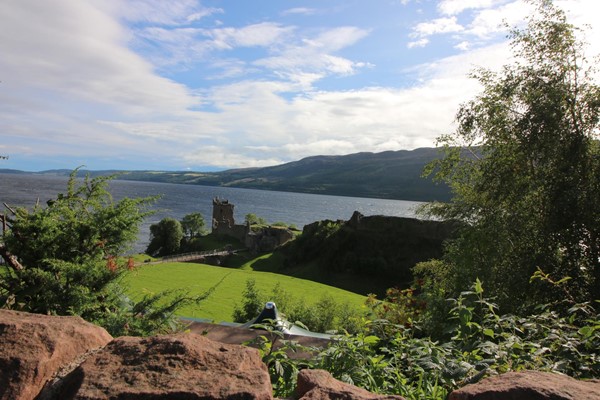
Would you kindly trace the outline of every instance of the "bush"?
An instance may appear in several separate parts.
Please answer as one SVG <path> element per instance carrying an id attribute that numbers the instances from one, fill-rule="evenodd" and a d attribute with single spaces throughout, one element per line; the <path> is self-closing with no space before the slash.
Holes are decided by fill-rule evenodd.
<path id="1" fill-rule="evenodd" d="M 324 295 L 313 305 L 307 304 L 302 297 L 297 298 L 280 286 L 279 283 L 274 286 L 269 296 L 265 296 L 257 287 L 254 279 L 249 279 L 246 283 L 246 287 L 243 293 L 242 305 L 236 305 L 232 317 L 235 322 L 247 322 L 257 317 L 262 310 L 267 300 L 275 302 L 280 313 L 291 322 L 299 322 L 310 330 L 316 332 L 341 331 L 356 332 L 358 322 L 362 317 L 360 311 L 346 303 L 338 304 L 331 295 Z"/>
<path id="2" fill-rule="evenodd" d="M 8 218 L 10 229 L 0 243 L 0 253 L 5 261 L 4 270 L 0 277 L 0 306 L 28 312 L 55 315 L 78 315 L 90 322 L 103 326 L 114 336 L 127 335 L 145 335 L 166 331 L 173 327 L 175 310 L 184 303 L 203 299 L 205 295 L 189 299 L 185 293 L 179 292 L 165 300 L 169 293 L 147 296 L 135 303 L 125 296 L 120 277 L 135 267 L 132 259 L 127 260 L 120 257 L 137 238 L 139 224 L 149 214 L 145 209 L 153 198 L 133 199 L 126 198 L 115 203 L 106 188 L 111 177 L 86 178 L 78 184 L 75 169 L 68 180 L 66 193 L 60 193 L 44 207 L 38 205 L 32 210 L 21 208 L 14 210 L 14 215 Z"/>
<path id="3" fill-rule="evenodd" d="M 477 280 L 470 290 L 462 293 L 458 298 L 447 300 L 451 306 L 446 317 L 445 335 L 448 341 L 440 341 L 428 336 L 422 336 L 418 321 L 410 327 L 393 324 L 385 320 L 364 321 L 358 334 L 347 334 L 340 336 L 310 362 L 310 367 L 325 369 L 338 379 L 359 386 L 376 393 L 401 395 L 408 399 L 445 399 L 448 393 L 467 384 L 476 382 L 488 375 L 527 369 L 558 372 L 578 378 L 600 378 L 600 316 L 589 303 L 573 305 L 563 317 L 551 305 L 539 306 L 536 313 L 526 317 L 496 314 L 497 306 L 483 295 L 483 285 Z M 277 371 L 271 369 L 271 374 L 277 377 Z M 307 360 L 297 362 L 307 365 Z"/>
<path id="4" fill-rule="evenodd" d="M 235 305 L 232 317 L 234 322 L 243 323 L 250 321 L 257 317 L 263 309 L 266 300 L 256 287 L 256 283 L 254 279 L 248 279 L 246 282 L 246 287 L 242 293 L 243 297 L 242 304 L 241 306 Z"/>

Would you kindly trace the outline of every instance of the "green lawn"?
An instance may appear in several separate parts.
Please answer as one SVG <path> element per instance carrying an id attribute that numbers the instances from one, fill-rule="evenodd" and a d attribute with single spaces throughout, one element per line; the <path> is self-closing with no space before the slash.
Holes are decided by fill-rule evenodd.
<path id="1" fill-rule="evenodd" d="M 180 309 L 179 316 L 211 319 L 217 322 L 232 320 L 232 314 L 235 304 L 241 304 L 243 290 L 248 279 L 255 279 L 257 288 L 262 292 L 268 294 L 278 282 L 287 291 L 297 300 L 312 304 L 316 303 L 323 295 L 327 294 L 331 296 L 339 303 L 347 302 L 359 308 L 363 305 L 365 297 L 351 292 L 311 281 L 273 273 L 211 266 L 202 264 L 188 263 L 166 263 L 162 264 L 143 265 L 127 275 L 125 283 L 129 286 L 128 293 L 134 299 L 146 293 L 156 293 L 169 289 L 184 289 L 195 295 L 202 293 L 222 280 L 211 296 L 198 306 L 190 306 Z"/>

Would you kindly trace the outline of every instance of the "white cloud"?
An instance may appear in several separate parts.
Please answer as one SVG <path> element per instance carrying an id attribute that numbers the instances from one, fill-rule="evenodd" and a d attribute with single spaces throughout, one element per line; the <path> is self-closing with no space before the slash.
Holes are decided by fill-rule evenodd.
<path id="1" fill-rule="evenodd" d="M 534 11 L 530 5 L 519 0 L 501 6 L 497 8 L 484 10 L 477 12 L 465 33 L 484 39 L 494 34 L 507 32 L 505 25 L 512 27 L 523 23 L 523 17 L 530 14 Z"/>
<path id="2" fill-rule="evenodd" d="M 278 42 L 285 40 L 285 36 L 295 29 L 292 27 L 283 27 L 279 24 L 275 23 L 266 22 L 258 24 L 250 25 L 240 28 L 221 28 L 213 30 L 207 33 L 214 41 L 216 48 L 230 49 L 236 47 L 248 47 L 259 46 L 266 47 Z"/>
<path id="3" fill-rule="evenodd" d="M 193 105 L 195 101 L 184 86 L 154 74 L 152 65 L 125 47 L 129 35 L 113 18 L 85 2 L 56 1 L 51 3 L 19 0 L 7 0 L 11 6 L 5 8 L 0 35 L 0 51 L 9 57 L 0 57 L 0 68 L 6 76 L 6 83 L 20 87 L 18 93 L 39 93 L 35 102 L 42 103 L 50 95 L 67 100 L 81 99 L 110 108 L 117 107 L 121 112 L 129 114 L 155 114 L 157 109 L 166 112 L 179 112 Z"/>
<path id="4" fill-rule="evenodd" d="M 130 149 L 131 156 L 146 160 L 150 164 L 157 157 L 179 160 L 181 168 L 208 165 L 235 167 L 270 165 L 315 154 L 343 154 L 361 151 L 397 150 L 432 145 L 435 137 L 450 130 L 456 106 L 473 92 L 473 84 L 466 81 L 463 74 L 468 70 L 467 55 L 422 67 L 423 84 L 408 89 L 373 87 L 344 91 L 312 91 L 291 95 L 325 74 L 344 75 L 364 66 L 333 53 L 359 40 L 369 33 L 352 27 L 321 33 L 282 51 L 278 58 L 265 59 L 270 68 L 294 75 L 297 81 L 242 81 L 213 87 L 194 92 L 154 73 L 151 65 L 126 48 L 128 33 L 108 15 L 84 2 L 54 4 L 42 11 L 38 2 L 15 1 L 10 25 L 2 21 L 12 35 L 0 37 L 1 52 L 12 56 L 0 59 L 0 67 L 8 76 L 0 93 L 0 130 L 11 134 L 3 136 L 3 143 L 18 148 L 23 137 L 37 138 L 41 133 L 51 137 L 52 145 L 27 149 L 31 153 L 58 154 L 75 148 L 81 156 L 91 154 L 115 158 L 126 157 L 123 149 Z M 259 35 L 246 44 L 268 42 Z M 235 35 L 229 35 L 227 40 L 236 43 Z M 43 24 L 51 16 L 54 25 Z M 490 59 L 478 54 L 477 59 Z"/>
<path id="5" fill-rule="evenodd" d="M 92 0 L 40 2 L 35 0 L 3 0 L 0 30 L 0 70 L 0 128 L 3 152 L 26 154 L 36 158 L 73 153 L 83 158 L 100 156 L 112 161 L 129 157 L 142 160 L 149 169 L 158 158 L 169 159 L 173 168 L 206 166 L 241 167 L 272 165 L 316 154 L 346 154 L 361 151 L 399 150 L 433 145 L 435 137 L 452 130 L 454 115 L 460 103 L 473 97 L 478 89 L 477 83 L 465 77 L 473 66 L 481 64 L 495 68 L 505 63 L 509 57 L 506 44 L 487 45 L 481 37 L 493 34 L 499 16 L 518 16 L 517 2 L 504 3 L 498 9 L 473 9 L 470 23 L 459 24 L 455 16 L 422 25 L 414 37 L 413 47 L 426 44 L 429 35 L 449 33 L 462 51 L 457 55 L 414 67 L 419 79 L 412 87 L 357 86 L 354 90 L 317 90 L 315 82 L 326 77 L 348 76 L 372 65 L 348 56 L 347 49 L 367 37 L 371 31 L 354 27 L 327 29 L 318 32 L 267 22 L 232 28 L 211 29 L 201 25 L 186 25 L 201 9 L 195 1 L 177 1 L 171 14 L 144 19 L 150 11 L 134 10 L 125 18 L 117 6 L 125 2 Z M 209 59 L 216 77 L 236 76 L 243 80 L 191 89 L 158 74 L 148 58 L 149 50 L 132 49 L 132 32 L 121 21 L 147 21 L 137 33 L 151 45 L 168 49 L 167 56 L 185 63 Z M 568 0 L 575 23 L 594 23 L 593 3 L 588 0 Z M 249 61 L 238 58 L 229 49 L 239 47 L 260 55 Z M 590 32 L 590 40 L 598 49 L 598 28 Z M 259 70 L 271 72 L 257 80 L 249 79 Z"/>
<path id="6" fill-rule="evenodd" d="M 153 24 L 168 25 L 179 25 L 188 24 L 214 14 L 224 13 L 222 9 L 202 7 L 198 0 L 129 0 L 125 1 L 119 0 L 93 0 L 94 6 L 128 21 Z"/>
<path id="7" fill-rule="evenodd" d="M 464 41 L 464 37 L 473 37 L 480 41 L 489 39 L 499 34 L 503 35 L 507 33 L 507 27 L 524 26 L 524 19 L 528 16 L 532 15 L 536 12 L 533 4 L 521 0 L 511 1 L 489 1 L 490 4 L 486 6 L 486 0 L 479 3 L 480 7 L 474 7 L 478 1 L 466 2 L 461 1 L 456 1 L 456 5 L 466 5 L 471 4 L 472 8 L 481 8 L 473 12 L 472 21 L 466 25 L 466 29 L 462 32 L 458 32 L 458 39 Z M 595 8 L 600 12 L 600 4 L 595 0 L 558 0 L 555 5 L 566 12 L 569 21 L 575 25 L 582 27 L 586 24 L 592 27 L 595 23 L 595 14 L 589 11 Z M 597 29 L 590 32 L 596 35 Z M 456 46 L 462 46 L 462 43 Z"/>
<path id="8" fill-rule="evenodd" d="M 191 14 L 186 17 L 186 21 L 187 23 L 191 23 L 197 21 L 198 21 L 206 17 L 219 13 L 223 13 L 223 10 L 219 8 L 208 8 L 197 11 Z"/>
<path id="9" fill-rule="evenodd" d="M 313 8 L 299 7 L 295 8 L 289 9 L 283 11 L 280 15 L 292 15 L 296 14 L 305 15 L 313 15 L 317 13 L 317 10 Z"/>
<path id="10" fill-rule="evenodd" d="M 182 153 L 180 156 L 187 165 L 209 165 L 224 168 L 230 168 L 231 166 L 256 167 L 262 167 L 276 165 L 283 161 L 279 158 L 261 158 L 257 152 L 250 150 L 246 156 L 240 152 L 232 151 L 230 147 L 212 146 L 204 146 L 190 152 Z"/>
<path id="11" fill-rule="evenodd" d="M 215 52 L 224 52 L 243 47 L 267 47 L 286 41 L 288 36 L 294 31 L 295 27 L 285 27 L 275 23 L 260 23 L 237 28 L 232 27 L 211 29 L 187 27 L 167 28 L 160 26 L 153 26 L 135 31 L 138 39 L 137 47 L 145 52 L 147 56 L 159 67 L 179 65 L 185 68 L 196 62 L 200 62 L 208 60 L 215 64 L 221 61 L 215 61 Z"/>
<path id="12" fill-rule="evenodd" d="M 326 30 L 319 35 L 314 39 L 305 41 L 315 48 L 320 48 L 326 51 L 337 51 L 354 44 L 369 34 L 368 30 L 350 26 L 340 27 Z"/>
<path id="13" fill-rule="evenodd" d="M 420 23 L 414 27 L 410 37 L 421 39 L 409 42 L 409 47 L 417 47 L 428 43 L 422 40 L 437 34 L 452 34 L 451 39 L 457 42 L 454 47 L 463 51 L 470 48 L 484 45 L 492 39 L 498 40 L 498 34 L 502 34 L 502 40 L 507 32 L 506 26 L 516 26 L 523 23 L 523 17 L 532 13 L 531 5 L 520 0 L 512 1 L 479 0 L 463 1 L 446 0 L 437 5 L 440 12 L 450 16 L 435 19 Z M 469 15 L 462 17 L 463 23 L 459 25 L 457 15 L 468 9 L 474 10 Z"/>
<path id="14" fill-rule="evenodd" d="M 463 41 L 454 46 L 455 48 L 460 50 L 465 51 L 469 50 L 471 47 L 471 43 L 467 41 Z"/>
<path id="15" fill-rule="evenodd" d="M 437 9 L 443 14 L 448 15 L 455 15 L 459 14 L 465 10 L 470 9 L 474 9 L 489 8 L 507 0 L 443 0 L 438 3 Z"/>
<path id="16" fill-rule="evenodd" d="M 253 69 L 247 65 L 245 61 L 233 58 L 229 58 L 225 59 L 219 59 L 212 61 L 209 68 L 215 70 L 215 72 L 211 74 L 207 73 L 204 77 L 207 81 L 219 79 L 223 79 L 238 78 L 242 77 L 248 73 L 253 71 Z"/>
<path id="17" fill-rule="evenodd" d="M 421 38 L 421 39 L 414 41 L 408 43 L 407 46 L 409 48 L 415 48 L 424 47 L 429 43 L 429 39 L 425 38 Z"/>
<path id="18" fill-rule="evenodd" d="M 179 143 L 179 157 L 191 166 L 204 165 L 247 167 L 271 165 L 316 154 L 345 154 L 357 152 L 408 149 L 425 146 L 432 146 L 436 137 L 451 130 L 455 111 L 460 103 L 472 97 L 478 88 L 477 83 L 466 78 L 466 73 L 481 59 L 494 65 L 507 59 L 505 55 L 494 56 L 499 50 L 492 48 L 441 60 L 437 63 L 420 66 L 423 84 L 406 89 L 375 87 L 346 91 L 320 91 L 306 93 L 287 100 L 283 94 L 293 89 L 290 85 L 280 82 L 258 82 L 246 81 L 216 87 L 202 96 L 211 103 L 213 111 L 194 111 L 184 117 L 184 122 L 164 124 L 125 124 L 118 127 L 134 135 L 144 135 L 148 141 L 167 137 Z"/>
<path id="19" fill-rule="evenodd" d="M 427 22 L 423 22 L 418 24 L 414 27 L 413 32 L 410 36 L 417 37 L 424 37 L 436 34 L 451 33 L 460 32 L 464 30 L 464 27 L 457 22 L 457 18 L 454 16 L 446 18 L 447 17 L 435 19 Z"/>
<path id="20" fill-rule="evenodd" d="M 318 35 L 308 36 L 304 35 L 295 27 L 268 22 L 236 28 L 231 27 L 211 29 L 205 29 L 185 27 L 179 28 L 148 27 L 138 32 L 138 37 L 148 42 L 138 47 L 147 50 L 147 56 L 158 66 L 162 68 L 177 65 L 187 68 L 194 63 L 210 61 L 210 67 L 214 69 L 219 66 L 235 67 L 217 71 L 209 78 L 235 76 L 242 76 L 259 68 L 265 69 L 272 75 L 301 84 L 305 87 L 309 87 L 316 81 L 328 75 L 353 75 L 359 68 L 371 67 L 369 63 L 354 61 L 334 54 L 356 43 L 368 35 L 370 31 L 353 27 L 339 27 L 321 31 Z M 261 47 L 268 55 L 264 57 L 242 62 L 229 57 L 223 59 L 221 55 L 240 47 Z"/>
<path id="21" fill-rule="evenodd" d="M 358 68 L 370 67 L 368 63 L 354 61 L 331 54 L 355 43 L 367 35 L 368 31 L 352 27 L 343 27 L 325 31 L 313 38 L 306 38 L 299 44 L 285 46 L 275 55 L 254 61 L 255 65 L 267 68 L 282 78 L 296 83 L 300 83 L 305 87 L 309 87 L 316 81 L 328 75 L 353 75 Z"/>

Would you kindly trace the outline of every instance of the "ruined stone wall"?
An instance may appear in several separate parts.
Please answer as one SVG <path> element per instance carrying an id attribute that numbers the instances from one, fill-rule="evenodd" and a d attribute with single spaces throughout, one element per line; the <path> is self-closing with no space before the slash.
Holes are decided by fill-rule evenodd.
<path id="1" fill-rule="evenodd" d="M 282 227 L 274 227 L 270 226 L 268 227 L 262 228 L 255 232 L 249 231 L 245 238 L 245 246 L 253 252 L 257 253 L 262 252 L 269 252 L 293 239 L 294 235 L 290 229 Z"/>

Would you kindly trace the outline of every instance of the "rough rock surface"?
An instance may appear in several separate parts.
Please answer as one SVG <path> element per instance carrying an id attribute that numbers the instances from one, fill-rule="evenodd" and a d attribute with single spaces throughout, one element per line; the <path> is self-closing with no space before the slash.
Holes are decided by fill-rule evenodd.
<path id="1" fill-rule="evenodd" d="M 78 317 L 52 317 L 0 309 L 0 400 L 23 400 L 32 399 L 36 397 L 46 382 L 63 366 L 72 362 L 79 356 L 90 350 L 102 347 L 112 340 L 112 336 L 104 329 L 89 323 Z"/>
<path id="2" fill-rule="evenodd" d="M 511 372 L 488 378 L 476 384 L 468 385 L 451 393 L 448 398 L 452 400 L 503 400 L 507 399 L 516 400 L 576 400 L 580 399 L 593 400 L 600 400 L 600 380 L 583 381 L 559 374 L 534 371 L 524 371 L 522 372 Z"/>
<path id="3" fill-rule="evenodd" d="M 117 399 L 175 399 L 273 399 L 268 372 L 256 349 L 241 346 L 215 342 L 194 332 L 145 338 L 122 337 L 114 340 L 105 330 L 76 317 L 54 317 L 4 310 L 0 310 L 0 400 Z M 451 393 L 448 400 L 519 400 L 523 399 L 556 400 L 577 399 L 600 400 L 600 380 L 580 381 L 563 375 L 533 371 L 507 373 L 489 378 Z M 328 372 L 320 370 L 304 370 L 299 373 L 295 398 L 307 400 L 336 399 L 403 399 L 399 396 L 377 395 L 334 379 Z"/>
<path id="4" fill-rule="evenodd" d="M 117 338 L 100 351 L 90 356 L 61 382 L 61 387 L 57 392 L 57 399 L 123 399 L 134 398 L 138 400 L 147 399 L 272 399 L 272 391 L 268 372 L 256 349 L 214 342 L 193 332 L 145 338 L 131 337 Z"/>
<path id="5" fill-rule="evenodd" d="M 371 393 L 365 390 L 340 381 L 332 377 L 329 372 L 322 370 L 310 370 L 306 369 L 299 372 L 295 397 L 301 400 L 325 400 L 329 399 L 344 400 L 361 400 L 392 399 L 403 400 L 404 398 L 400 396 L 384 395 L 379 395 Z"/>

